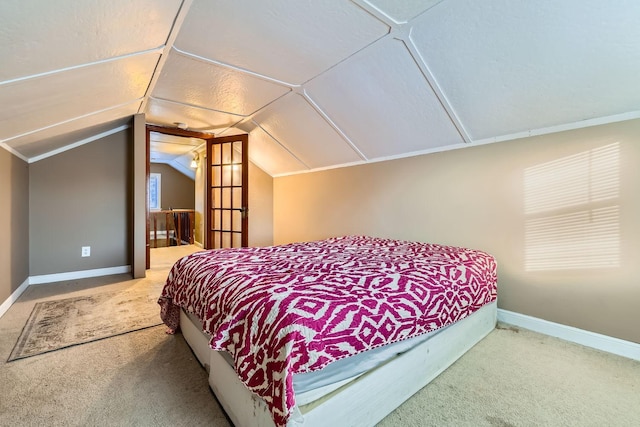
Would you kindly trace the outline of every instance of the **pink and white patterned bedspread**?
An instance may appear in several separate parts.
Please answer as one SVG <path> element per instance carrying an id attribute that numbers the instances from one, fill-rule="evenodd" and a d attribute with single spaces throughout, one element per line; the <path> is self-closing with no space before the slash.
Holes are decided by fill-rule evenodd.
<path id="1" fill-rule="evenodd" d="M 277 246 L 227 249 L 198 252 L 178 260 L 171 270 L 159 301 L 163 321 L 174 330 L 178 328 L 180 306 L 203 320 L 203 329 L 211 335 L 210 348 L 228 351 L 234 359 L 236 371 L 244 384 L 267 403 L 276 425 L 285 425 L 295 404 L 292 375 L 320 369 L 332 362 L 367 350 L 429 332 L 463 319 L 481 307 L 495 300 L 497 295 L 497 265 L 494 257 L 482 251 L 423 243 L 357 236 L 347 236 L 318 241 Z"/>

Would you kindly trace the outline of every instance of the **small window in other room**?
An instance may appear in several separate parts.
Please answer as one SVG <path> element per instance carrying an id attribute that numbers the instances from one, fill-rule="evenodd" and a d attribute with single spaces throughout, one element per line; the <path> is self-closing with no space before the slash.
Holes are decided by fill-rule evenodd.
<path id="1" fill-rule="evenodd" d="M 149 209 L 152 211 L 157 211 L 161 210 L 161 173 L 150 173 L 149 188 Z"/>

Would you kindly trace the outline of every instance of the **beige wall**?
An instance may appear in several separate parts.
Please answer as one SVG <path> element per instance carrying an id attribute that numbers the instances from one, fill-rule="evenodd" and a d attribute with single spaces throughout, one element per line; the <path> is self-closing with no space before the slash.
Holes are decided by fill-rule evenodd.
<path id="1" fill-rule="evenodd" d="M 273 178 L 251 162 L 249 165 L 249 199 L 248 203 L 249 209 L 249 232 L 248 236 L 249 240 L 249 246 L 268 246 L 273 245 Z"/>
<path id="2" fill-rule="evenodd" d="M 274 242 L 278 244 L 345 234 L 364 234 L 464 246 L 485 250 L 496 256 L 499 264 L 499 306 L 505 309 L 635 342 L 640 343 L 640 278 L 640 172 L 640 120 L 631 121 L 397 160 L 286 177 L 276 178 L 274 182 Z M 619 212 L 610 232 L 619 255 L 618 261 L 609 267 L 542 268 L 534 270 L 526 266 L 533 250 L 525 235 L 532 222 L 545 216 L 571 214 L 611 204 Z M 525 189 L 525 176 L 562 160 L 568 161 L 592 155 L 601 147 L 618 143 L 619 151 L 612 177 L 620 182 L 615 198 L 585 206 L 573 205 L 562 192 L 577 184 L 561 179 L 544 193 L 555 193 L 566 206 L 562 209 L 535 215 L 525 213 L 525 202 L 533 197 Z M 597 243 L 592 245 L 595 253 L 603 251 Z M 596 186 L 593 182 L 582 182 L 588 188 Z M 560 172 L 554 171 L 553 183 Z"/>
<path id="3" fill-rule="evenodd" d="M 0 148 L 0 206 L 3 214 L 0 223 L 0 233 L 2 237 L 0 247 L 0 305 L 29 277 L 29 229 L 28 225 L 29 209 L 29 167 L 27 163 L 5 150 Z"/>
<path id="4" fill-rule="evenodd" d="M 30 276 L 130 265 L 132 204 L 131 195 L 131 132 L 126 130 L 31 164 L 29 170 L 29 184 Z M 91 257 L 81 257 L 81 246 L 91 246 Z"/>

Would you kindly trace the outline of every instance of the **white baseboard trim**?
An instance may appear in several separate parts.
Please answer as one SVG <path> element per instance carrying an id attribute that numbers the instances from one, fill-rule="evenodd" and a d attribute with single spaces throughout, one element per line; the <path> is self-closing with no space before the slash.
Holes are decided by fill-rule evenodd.
<path id="1" fill-rule="evenodd" d="M 618 355 L 640 361 L 640 344 L 604 335 L 572 327 L 517 313 L 502 309 L 498 309 L 498 321 L 516 326 L 586 346 Z"/>
<path id="2" fill-rule="evenodd" d="M 118 274 L 131 273 L 131 265 L 125 266 L 113 267 L 62 273 L 33 276 L 29 276 L 29 285 L 50 283 L 68 280 L 72 280 L 95 277 Z"/>
<path id="3" fill-rule="evenodd" d="M 9 296 L 9 298 L 3 302 L 0 306 L 0 317 L 2 317 L 11 306 L 28 287 L 29 285 L 29 277 Z"/>

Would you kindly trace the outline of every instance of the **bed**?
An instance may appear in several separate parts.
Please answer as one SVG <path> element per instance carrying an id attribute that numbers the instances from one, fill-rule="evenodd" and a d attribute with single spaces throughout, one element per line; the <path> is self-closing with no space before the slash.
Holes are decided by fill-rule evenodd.
<path id="1" fill-rule="evenodd" d="M 222 249 L 195 253 L 178 260 L 171 270 L 159 301 L 162 319 L 172 332 L 180 329 L 202 365 L 209 370 L 209 384 L 235 426 L 267 426 L 374 425 L 434 378 L 491 331 L 496 324 L 497 265 L 493 256 L 481 251 L 456 247 L 362 236 L 342 236 L 318 241 L 257 248 Z"/>

